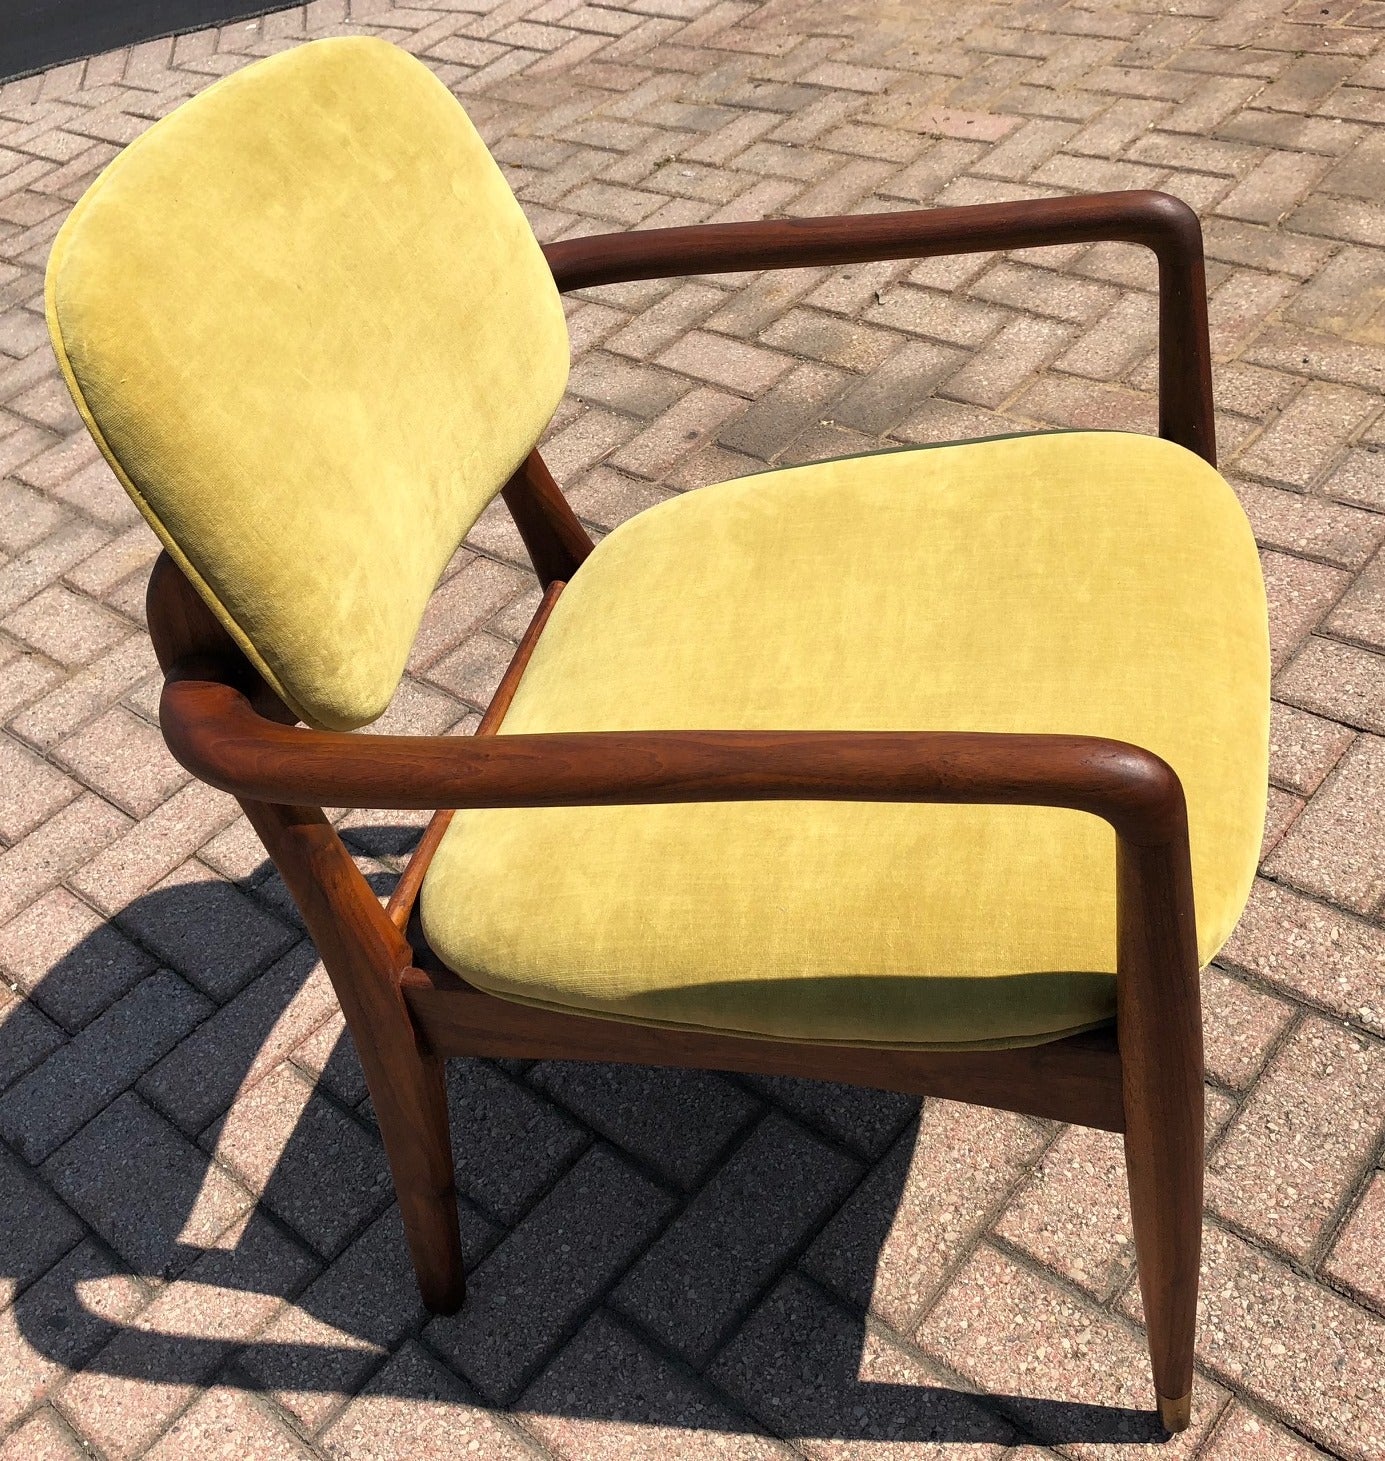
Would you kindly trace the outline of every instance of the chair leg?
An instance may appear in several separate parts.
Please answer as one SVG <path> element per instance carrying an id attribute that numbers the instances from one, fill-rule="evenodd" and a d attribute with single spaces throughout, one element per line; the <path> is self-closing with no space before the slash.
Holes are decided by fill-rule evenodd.
<path id="1" fill-rule="evenodd" d="M 1119 945 L 1117 991 L 1117 1036 L 1121 1056 L 1125 1154 L 1137 1262 L 1159 1415 L 1167 1431 L 1179 1432 L 1190 1424 L 1204 1177 L 1204 1075 L 1198 968 L 1191 879 L 1186 840 L 1169 848 L 1132 848 L 1122 843 L 1118 856 Z"/>
<path id="2" fill-rule="evenodd" d="M 1166 1430 L 1178 1433 L 1190 1424 L 1195 1330 L 1199 1277 L 1203 1176 L 1200 1088 L 1177 1115 L 1149 1107 L 1126 1120 L 1125 1151 L 1136 1253 L 1159 1416 Z"/>
<path id="3" fill-rule="evenodd" d="M 411 950 L 365 881 L 320 809 L 287 807 L 246 800 L 241 803 L 293 895 L 325 964 L 360 1058 L 395 1185 L 421 1295 L 428 1309 L 445 1315 L 460 1309 L 465 1291 L 453 1163 L 442 1061 L 422 1046 L 399 986 L 399 974 L 410 965 Z"/>
<path id="4" fill-rule="evenodd" d="M 436 1314 L 455 1314 L 465 1298 L 465 1277 L 461 1250 L 454 1171 L 442 1060 L 415 1050 L 412 1059 L 392 1061 L 379 1099 L 375 1096 L 375 1082 L 367 1078 L 396 1189 L 407 1240 L 424 1306 Z"/>

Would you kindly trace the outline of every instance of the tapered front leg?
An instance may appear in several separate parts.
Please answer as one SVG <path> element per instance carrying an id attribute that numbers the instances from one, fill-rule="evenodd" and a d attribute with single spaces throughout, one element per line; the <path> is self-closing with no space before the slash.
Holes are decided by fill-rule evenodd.
<path id="1" fill-rule="evenodd" d="M 1121 847 L 1117 858 L 1120 914 L 1117 1033 L 1121 1059 L 1126 1128 L 1124 1138 L 1135 1245 L 1159 1415 L 1168 1431 L 1181 1431 L 1190 1423 L 1201 1235 L 1204 1166 L 1202 1033 L 1191 873 L 1185 835 L 1168 847 Z"/>

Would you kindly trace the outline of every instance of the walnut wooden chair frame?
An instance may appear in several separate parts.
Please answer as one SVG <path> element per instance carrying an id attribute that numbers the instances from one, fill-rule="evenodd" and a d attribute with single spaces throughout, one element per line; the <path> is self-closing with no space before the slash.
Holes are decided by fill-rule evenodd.
<path id="1" fill-rule="evenodd" d="M 594 546 L 534 451 L 503 490 L 545 595 L 473 739 L 336 734 L 302 727 L 254 671 L 166 554 L 157 561 L 148 592 L 150 632 L 166 679 L 159 713 L 170 750 L 197 777 L 236 796 L 291 891 L 322 956 L 359 1054 L 392 1170 L 420 1290 L 431 1311 L 454 1313 L 465 1297 L 442 1059 L 451 1055 L 617 1061 L 811 1077 L 986 1105 L 1123 1133 L 1140 1281 L 1159 1413 L 1167 1430 L 1183 1429 L 1190 1417 L 1203 1177 L 1203 1063 L 1197 952 L 1186 814 L 1180 779 L 1162 759 L 1137 746 L 1082 736 L 960 733 L 683 731 L 495 736 L 555 600 Z M 962 1052 L 886 1051 L 654 1027 L 524 1006 L 481 992 L 444 968 L 426 945 L 413 904 L 452 809 L 785 799 L 1019 804 L 1077 809 L 1105 819 L 1117 833 L 1118 974 L 1115 1027 L 1027 1048 Z M 690 227 L 568 240 L 544 250 L 560 291 L 638 279 L 795 266 L 818 266 L 1108 240 L 1147 246 L 1157 256 L 1159 283 L 1159 433 L 1216 464 L 1201 232 L 1193 211 L 1167 194 L 1133 192 L 877 215 Z M 435 810 L 387 906 L 381 907 L 321 807 Z"/>

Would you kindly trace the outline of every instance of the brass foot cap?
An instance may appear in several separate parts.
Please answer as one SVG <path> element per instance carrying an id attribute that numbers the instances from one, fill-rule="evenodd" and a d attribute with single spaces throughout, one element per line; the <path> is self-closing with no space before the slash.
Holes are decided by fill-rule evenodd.
<path id="1" fill-rule="evenodd" d="M 1157 1393 L 1159 1416 L 1165 1430 L 1171 1433 L 1177 1433 L 1186 1429 L 1190 1424 L 1192 1391 L 1178 1398 L 1170 1398 Z"/>

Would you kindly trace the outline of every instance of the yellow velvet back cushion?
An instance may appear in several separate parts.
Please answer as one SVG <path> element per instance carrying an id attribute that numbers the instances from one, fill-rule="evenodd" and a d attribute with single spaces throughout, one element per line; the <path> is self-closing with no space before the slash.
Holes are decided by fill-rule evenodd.
<path id="1" fill-rule="evenodd" d="M 394 694 L 426 601 L 459 541 L 542 433 L 565 387 L 569 349 L 561 304 L 549 271 L 518 204 L 461 107 L 424 65 L 384 41 L 356 38 L 318 41 L 260 62 L 204 91 L 127 147 L 80 200 L 55 241 L 46 277 L 49 327 L 70 389 L 96 441 L 159 537 L 269 682 L 305 721 L 338 730 L 375 720 Z"/>

